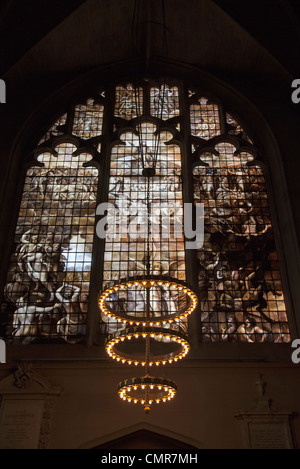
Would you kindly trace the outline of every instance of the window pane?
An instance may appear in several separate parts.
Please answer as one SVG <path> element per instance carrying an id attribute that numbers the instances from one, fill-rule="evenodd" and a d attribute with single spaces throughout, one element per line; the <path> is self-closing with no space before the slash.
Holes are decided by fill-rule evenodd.
<path id="1" fill-rule="evenodd" d="M 200 291 L 200 300 L 203 340 L 210 342 L 224 341 L 261 342 L 290 342 L 290 337 L 277 257 L 264 178 L 261 167 L 246 165 L 254 159 L 248 152 L 235 153 L 236 148 L 228 143 L 221 143 L 215 146 L 220 155 L 208 153 L 201 155 L 201 160 L 208 166 L 197 166 L 194 170 L 194 200 L 205 204 L 205 240 L 203 248 L 197 251 L 198 279 Z"/>
<path id="2" fill-rule="evenodd" d="M 147 179 L 142 173 L 144 160 L 145 167 L 153 165 L 153 159 L 157 153 L 156 175 L 149 178 L 149 194 L 150 244 L 149 248 L 150 258 L 150 275 L 168 276 L 185 281 L 185 257 L 182 224 L 183 211 L 181 169 L 181 156 L 179 147 L 175 145 L 165 145 L 173 136 L 168 132 L 163 132 L 159 137 L 155 134 L 156 126 L 151 123 L 144 123 L 139 130 L 140 137 L 132 132 L 125 132 L 121 138 L 125 145 L 117 145 L 113 148 L 111 159 L 109 194 L 109 201 L 114 207 L 115 218 L 112 212 L 106 239 L 104 270 L 104 288 L 114 281 L 137 275 L 145 275 L 147 271 L 148 210 L 147 203 Z M 156 291 L 151 300 L 151 314 L 171 314 L 176 312 L 180 306 L 180 298 L 174 294 L 171 298 L 170 292 L 162 287 L 160 291 Z M 143 296 L 144 291 L 135 292 L 135 307 L 130 306 L 135 314 L 144 309 L 145 300 Z M 118 298 L 119 303 L 118 307 L 129 308 L 129 300 L 123 296 Z M 107 331 L 112 332 L 119 326 L 102 317 L 108 325 Z M 136 300 L 139 292 L 140 301 Z"/>
<path id="3" fill-rule="evenodd" d="M 208 140 L 220 134 L 220 129 L 219 112 L 218 105 L 213 103 L 209 103 L 206 98 L 203 97 L 198 100 L 198 104 L 192 104 L 190 107 L 190 111 L 191 133 L 192 135 L 203 139 Z"/>
<path id="4" fill-rule="evenodd" d="M 170 87 L 166 85 L 162 85 L 161 87 L 151 87 L 150 98 L 151 115 L 157 118 L 162 119 L 169 119 L 176 116 L 180 115 L 179 102 L 179 91 L 177 86 Z"/>
<path id="5" fill-rule="evenodd" d="M 73 128 L 72 134 L 83 139 L 87 139 L 95 137 L 101 135 L 102 131 L 103 118 L 103 114 L 104 106 L 96 103 L 94 99 L 88 99 L 86 104 L 82 104 L 76 105 L 75 110 Z"/>
<path id="6" fill-rule="evenodd" d="M 97 186 L 97 169 L 81 166 L 93 157 L 84 153 L 74 157 L 73 153 L 76 147 L 70 144 L 62 144 L 56 147 L 57 157 L 47 152 L 37 158 L 44 167 L 32 167 L 27 171 L 15 237 L 15 249 L 12 255 L 5 290 L 5 297 L 9 306 L 10 318 L 6 334 L 13 342 L 26 344 L 49 339 L 72 343 L 80 342 L 84 338 L 87 310 L 93 240 Z"/>
<path id="7" fill-rule="evenodd" d="M 50 128 L 42 138 L 39 142 L 39 144 L 40 144 L 49 139 L 53 136 L 58 136 L 63 134 L 63 126 L 65 125 L 67 117 L 67 114 L 63 114 L 63 115 L 59 117 L 59 118 Z"/>
<path id="8" fill-rule="evenodd" d="M 253 143 L 240 124 L 231 114 L 227 113 L 226 114 L 226 123 L 228 127 L 228 133 L 231 135 L 240 135 L 251 144 Z"/>
<path id="9" fill-rule="evenodd" d="M 130 120 L 137 117 L 137 115 L 142 115 L 143 111 L 143 89 L 139 87 L 135 87 L 131 84 L 127 84 L 126 86 L 116 86 L 115 97 L 115 108 L 114 115 L 123 119 Z"/>

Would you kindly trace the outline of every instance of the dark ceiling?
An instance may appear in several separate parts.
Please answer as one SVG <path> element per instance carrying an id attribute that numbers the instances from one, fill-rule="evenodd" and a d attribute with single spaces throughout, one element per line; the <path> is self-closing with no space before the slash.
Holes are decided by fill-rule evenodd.
<path id="1" fill-rule="evenodd" d="M 234 72 L 236 66 L 242 67 L 250 73 L 252 68 L 262 68 L 263 72 L 272 73 L 281 65 L 289 75 L 296 76 L 300 74 L 299 50 L 300 44 L 300 0 L 164 0 L 139 0 L 136 4 L 135 0 L 73 0 L 69 1 L 57 0 L 7 0 L 1 2 L 0 19 L 0 36 L 1 40 L 0 61 L 1 73 L 8 81 L 21 73 L 30 74 L 33 70 L 37 73 L 78 70 L 117 60 L 132 57 L 131 29 L 134 10 L 138 6 L 142 48 L 139 52 L 144 54 L 150 43 L 150 54 L 161 55 L 163 11 L 162 6 L 164 2 L 169 56 L 172 59 L 208 68 L 212 70 L 219 68 Z"/>
<path id="2" fill-rule="evenodd" d="M 78 6 L 82 4 L 86 0 L 74 0 L 67 2 L 56 0 L 50 2 L 49 0 L 30 1 L 26 0 L 24 1 L 2 0 L 0 3 L 0 33 L 1 53 L 0 62 L 0 73 L 3 74 L 12 66 L 30 49 L 60 23 L 66 19 Z"/>
<path id="3" fill-rule="evenodd" d="M 277 59 L 281 62 L 292 75 L 299 76 L 300 68 L 300 63 L 298 59 L 300 54 L 300 4 L 299 0 L 253 0 L 249 1 L 223 0 L 213 0 L 219 6 Z"/>

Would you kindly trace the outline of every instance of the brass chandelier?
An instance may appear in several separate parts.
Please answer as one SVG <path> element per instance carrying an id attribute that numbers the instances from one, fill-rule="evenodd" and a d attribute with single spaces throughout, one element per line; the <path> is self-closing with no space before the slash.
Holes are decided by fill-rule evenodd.
<path id="1" fill-rule="evenodd" d="M 146 268 L 146 274 L 125 279 L 108 287 L 99 295 L 98 304 L 101 313 L 120 326 L 119 330 L 108 336 L 106 340 L 106 351 L 109 357 L 125 365 L 143 366 L 145 375 L 121 381 L 118 385 L 118 396 L 126 402 L 143 405 L 145 412 L 149 412 L 152 405 L 167 402 L 173 399 L 178 387 L 174 381 L 160 377 L 153 377 L 149 370 L 164 365 L 173 364 L 187 355 L 190 349 L 186 335 L 180 332 L 180 323 L 188 317 L 195 309 L 198 303 L 198 299 L 195 293 L 181 280 L 164 276 L 152 275 L 150 265 L 150 230 L 151 222 L 150 189 L 151 180 L 156 176 L 156 164 L 159 152 L 159 132 L 156 133 L 157 137 L 151 161 L 147 161 L 144 154 L 141 128 L 142 120 L 139 114 L 141 107 L 139 101 L 139 91 L 136 85 L 134 90 L 136 109 L 136 120 L 139 139 L 140 159 L 142 166 L 142 177 L 146 178 L 147 228 L 147 235 L 145 252 Z M 177 299 L 178 307 L 159 312 L 156 307 L 157 298 L 162 302 L 165 295 Z M 137 298 L 138 295 L 143 298 L 143 307 L 136 307 L 129 306 L 128 298 Z M 166 84 L 162 84 L 161 115 L 163 111 Z"/>
<path id="2" fill-rule="evenodd" d="M 145 373 L 142 377 L 128 379 L 120 382 L 118 386 L 118 395 L 122 400 L 135 404 L 139 403 L 143 405 L 146 412 L 150 411 L 151 405 L 169 401 L 174 398 L 177 390 L 176 382 L 160 377 L 155 377 L 150 374 L 150 368 L 162 365 L 171 364 L 185 357 L 191 348 L 185 335 L 176 330 L 172 330 L 172 324 L 179 323 L 194 311 L 198 302 L 196 294 L 182 282 L 176 279 L 149 275 L 132 278 L 108 288 L 99 296 L 98 303 L 101 312 L 111 318 L 121 323 L 124 327 L 106 338 L 106 352 L 113 359 L 123 364 L 144 367 Z M 159 287 L 186 296 L 186 307 L 173 314 L 152 317 L 151 306 L 152 289 Z M 144 312 L 137 315 L 130 311 L 120 313 L 111 306 L 112 300 L 112 294 L 115 297 L 121 290 L 125 295 L 144 292 L 146 300 L 146 307 Z M 168 350 L 162 353 L 163 346 Z"/>
<path id="3" fill-rule="evenodd" d="M 187 355 L 190 349 L 186 334 L 180 333 L 180 323 L 185 320 L 197 307 L 198 299 L 196 295 L 183 281 L 173 278 L 151 274 L 150 258 L 150 230 L 151 222 L 150 189 L 151 180 L 156 176 L 156 165 L 159 153 L 160 131 L 156 132 L 156 139 L 152 154 L 152 161 L 147 160 L 142 139 L 142 109 L 138 85 L 134 84 L 134 90 L 135 112 L 139 143 L 140 159 L 142 167 L 142 176 L 146 178 L 147 228 L 146 250 L 145 254 L 146 266 L 146 274 L 125 279 L 105 289 L 98 298 L 98 305 L 101 313 L 110 319 L 120 324 L 121 328 L 106 338 L 106 353 L 113 359 L 125 365 L 143 366 L 145 375 L 121 381 L 118 385 L 118 396 L 126 402 L 143 405 L 145 412 L 149 412 L 152 405 L 166 402 L 173 399 L 178 388 L 174 381 L 160 377 L 155 377 L 150 374 L 150 369 L 169 364 L 173 364 Z M 135 0 L 132 22 L 132 48 L 133 56 L 138 55 L 139 35 L 139 21 L 140 9 L 139 0 Z M 178 299 L 177 307 L 159 312 L 156 307 L 155 294 L 162 303 L 164 295 Z M 162 78 L 161 85 L 162 95 L 157 108 L 157 117 L 162 123 L 166 92 L 166 80 Z M 167 57 L 167 44 L 164 0 L 162 0 L 163 30 L 162 55 Z M 143 296 L 142 311 L 134 302 L 135 308 L 129 307 L 128 298 L 137 298 L 138 294 Z M 147 63 L 149 64 L 148 48 L 147 46 Z M 149 15 L 148 26 L 152 23 Z M 122 308 L 118 307 L 122 301 Z"/>

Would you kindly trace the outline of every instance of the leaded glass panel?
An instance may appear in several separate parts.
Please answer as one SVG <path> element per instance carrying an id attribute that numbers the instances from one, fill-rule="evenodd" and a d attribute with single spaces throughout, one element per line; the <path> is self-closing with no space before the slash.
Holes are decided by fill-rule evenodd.
<path id="1" fill-rule="evenodd" d="M 87 100 L 86 104 L 79 104 L 75 106 L 75 109 L 72 134 L 83 139 L 87 139 L 95 137 L 101 135 L 102 130 L 104 106 L 100 104 L 94 99 L 91 98 Z"/>
<path id="2" fill-rule="evenodd" d="M 151 123 L 143 123 L 139 130 L 140 136 L 132 132 L 126 132 L 120 137 L 124 144 L 114 146 L 111 157 L 109 195 L 109 201 L 114 207 L 115 218 L 111 216 L 111 228 L 106 237 L 104 264 L 104 288 L 114 281 L 133 276 L 146 274 L 146 262 L 148 231 L 147 226 L 147 179 L 142 173 L 142 153 L 147 164 L 152 165 L 154 153 L 158 154 L 155 176 L 150 178 L 149 194 L 151 231 L 150 236 L 150 275 L 167 276 L 185 280 L 185 256 L 182 226 L 183 209 L 182 196 L 181 161 L 181 152 L 177 145 L 165 144 L 172 139 L 172 134 L 168 132 L 163 132 L 158 136 L 155 132 L 157 127 Z M 167 298 L 168 292 L 162 288 L 151 300 L 153 314 L 163 311 L 167 314 L 179 307 L 180 298 Z M 139 305 L 137 295 L 134 301 L 136 312 L 145 299 L 141 297 Z M 108 330 L 112 331 L 116 325 L 110 323 Z"/>
<path id="3" fill-rule="evenodd" d="M 58 136 L 63 134 L 64 132 L 64 127 L 66 123 L 67 116 L 66 112 L 55 121 L 55 122 L 41 139 L 38 144 L 40 144 L 54 136 Z"/>
<path id="4" fill-rule="evenodd" d="M 139 116 L 143 114 L 143 87 L 136 87 L 132 84 L 128 84 L 124 86 L 116 86 L 115 97 L 115 104 L 114 115 L 121 118 L 126 120 L 130 120 Z"/>
<path id="5" fill-rule="evenodd" d="M 190 104 L 190 116 L 191 134 L 204 140 L 208 140 L 220 134 L 220 126 L 219 109 L 218 105 L 214 103 L 210 103 L 208 99 L 204 97 L 198 98 L 198 104 Z"/>
<path id="6" fill-rule="evenodd" d="M 74 145 L 67 143 L 56 146 L 57 154 L 43 153 L 38 158 L 38 162 L 42 163 L 42 167 L 33 166 L 27 171 L 15 237 L 15 248 L 12 255 L 5 290 L 5 298 L 9 305 L 10 319 L 7 329 L 7 334 L 13 342 L 27 344 L 33 341 L 54 340 L 63 342 L 74 343 L 82 341 L 85 333 L 92 253 L 97 187 L 97 170 L 92 167 L 83 167 L 92 157 L 87 154 L 72 155 L 76 149 Z"/>
<path id="7" fill-rule="evenodd" d="M 200 156 L 202 163 L 195 167 L 193 172 L 194 180 L 194 200 L 205 205 L 205 241 L 202 249 L 197 251 L 197 265 L 202 325 L 202 341 L 215 342 L 219 341 L 266 342 L 289 342 L 290 338 L 283 292 L 269 209 L 264 177 L 262 169 L 253 163 L 253 156 L 246 152 L 237 152 L 235 147 L 228 143 L 219 143 L 215 148 L 219 154 L 205 153 Z"/>
<path id="8" fill-rule="evenodd" d="M 173 118 L 171 117 L 179 116 L 180 112 L 179 103 L 179 92 L 178 87 L 165 85 L 161 85 L 160 87 L 152 87 L 150 93 L 150 103 L 151 115 L 155 117 L 163 120 Z"/>
<path id="9" fill-rule="evenodd" d="M 202 334 L 203 342 L 290 342 L 286 309 L 263 171 L 254 157 L 255 149 L 243 125 L 214 98 L 208 98 L 199 90 L 184 89 L 190 116 L 183 115 L 181 107 L 183 102 L 182 89 L 174 80 L 162 85 L 148 80 L 136 86 L 132 83 L 117 85 L 114 91 L 102 91 L 71 109 L 69 114 L 62 114 L 40 140 L 38 161 L 27 170 L 5 290 L 3 308 L 7 318 L 6 337 L 13 343 L 56 341 L 74 343 L 84 341 L 94 238 L 98 175 L 90 154 L 80 152 L 74 144 L 60 142 L 64 141 L 92 140 L 83 145 L 97 155 L 99 165 L 107 158 L 110 165 L 108 199 L 108 228 L 105 241 L 103 279 L 98 291 L 124 278 L 146 274 L 147 246 L 150 250 L 150 274 L 170 277 L 183 281 L 195 281 L 187 278 L 183 220 L 183 185 L 193 184 L 193 201 L 204 204 L 204 245 L 195 252 Z M 183 298 L 162 288 L 151 294 L 151 314 L 172 312 L 181 308 Z M 130 303 L 134 314 L 139 314 L 146 304 L 141 291 L 136 293 L 131 303 L 122 295 L 115 299 L 115 308 L 123 308 Z M 113 332 L 119 326 L 102 318 L 101 332 Z M 112 106 L 104 126 L 104 103 L 109 93 Z M 143 168 L 152 166 L 156 160 L 155 174 L 149 178 L 149 188 Z M 182 174 L 182 165 L 191 163 L 184 158 L 192 158 L 193 174 Z M 187 321 L 175 326 L 187 332 Z M 190 148 L 184 148 L 188 136 L 190 132 Z M 50 152 L 50 145 L 57 146 Z M 146 201 L 149 194 L 149 210 Z M 102 137 L 103 127 L 107 133 Z"/>

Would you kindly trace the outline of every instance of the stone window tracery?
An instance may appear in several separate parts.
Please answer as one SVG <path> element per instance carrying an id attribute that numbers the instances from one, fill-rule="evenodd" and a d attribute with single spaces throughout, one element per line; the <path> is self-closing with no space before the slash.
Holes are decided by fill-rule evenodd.
<path id="1" fill-rule="evenodd" d="M 133 83 L 116 84 L 114 91 L 104 90 L 74 106 L 72 110 L 59 117 L 40 140 L 36 152 L 36 159 L 26 173 L 15 236 L 4 294 L 6 338 L 13 343 L 28 343 L 55 341 L 72 344 L 84 342 L 89 311 L 88 304 L 91 276 L 99 276 L 99 290 L 115 280 L 145 271 L 145 238 L 139 237 L 145 206 L 145 179 L 141 172 L 141 153 L 149 162 L 158 149 L 157 173 L 151 182 L 152 220 L 153 236 L 165 230 L 163 216 L 155 212 L 155 202 L 165 209 L 168 216 L 173 203 L 176 208 L 171 215 L 171 231 L 168 238 L 158 237 L 152 245 L 151 272 L 190 282 L 199 294 L 200 340 L 206 342 L 290 342 L 290 337 L 286 309 L 263 169 L 256 156 L 256 150 L 252 140 L 235 115 L 221 106 L 218 100 L 173 81 L 165 85 L 147 80 L 135 87 Z M 127 206 L 126 220 L 133 232 L 122 233 L 122 224 L 116 225 L 107 233 L 105 245 L 102 249 L 103 268 L 101 275 L 92 264 L 93 253 L 100 245 L 95 233 L 97 203 L 109 201 L 118 210 Z M 183 219 L 184 203 L 204 203 L 204 246 L 196 250 L 192 260 L 186 257 L 183 229 L 175 235 L 175 231 Z M 98 168 L 107 160 L 107 192 L 100 201 Z M 160 292 L 156 305 L 157 309 L 178 307 Z M 106 324 L 99 314 L 99 332 L 106 334 L 114 326 Z M 183 190 L 184 185 L 192 186 L 192 198 L 188 200 Z M 189 175 L 183 170 L 189 164 L 193 167 Z M 183 103 L 189 110 L 189 116 L 183 115 Z M 109 142 L 103 151 L 103 139 Z M 113 93 L 110 100 L 105 101 L 109 93 Z M 187 323 L 181 326 L 187 331 Z"/>

